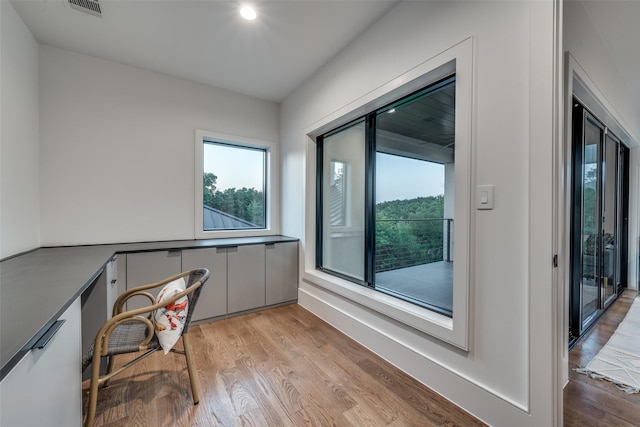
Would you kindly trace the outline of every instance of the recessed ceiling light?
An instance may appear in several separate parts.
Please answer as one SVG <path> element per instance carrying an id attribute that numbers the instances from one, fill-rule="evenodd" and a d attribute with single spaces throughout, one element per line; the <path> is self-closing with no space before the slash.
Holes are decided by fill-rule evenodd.
<path id="1" fill-rule="evenodd" d="M 240 11 L 240 15 L 247 20 L 255 20 L 257 16 L 257 14 L 254 8 L 250 6 L 246 5 L 241 7 Z"/>

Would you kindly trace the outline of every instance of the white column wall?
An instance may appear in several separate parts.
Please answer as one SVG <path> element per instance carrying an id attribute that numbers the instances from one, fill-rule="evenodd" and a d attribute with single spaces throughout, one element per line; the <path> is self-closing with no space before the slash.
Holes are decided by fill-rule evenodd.
<path id="1" fill-rule="evenodd" d="M 493 211 L 472 212 L 471 243 L 470 352 L 463 352 L 315 285 L 307 275 L 300 283 L 300 303 L 460 406 L 492 425 L 552 425 L 555 418 L 552 364 L 551 250 L 553 109 L 555 11 L 553 2 L 402 2 L 296 91 L 282 104 L 282 233 L 301 238 L 303 254 L 302 270 L 313 267 L 314 248 L 305 232 L 305 221 L 315 221 L 315 210 L 305 190 L 315 171 L 307 169 L 306 155 L 315 147 L 304 134 L 335 112 L 357 102 L 369 92 L 388 83 L 454 44 L 472 36 L 474 43 L 474 85 L 472 182 L 476 184 L 495 184 L 495 207 Z"/>
<path id="2" fill-rule="evenodd" d="M 9 1 L 0 1 L 0 40 L 1 44 L 0 75 L 0 91 L 2 94 L 0 112 L 0 259 L 39 247 L 39 129 L 38 90 L 38 44 Z"/>
<path id="3" fill-rule="evenodd" d="M 273 141 L 279 141 L 278 104 L 164 75 L 48 46 L 40 46 L 41 188 L 41 245 L 69 245 L 120 242 L 151 241 L 194 238 L 194 138 L 196 129 Z"/>

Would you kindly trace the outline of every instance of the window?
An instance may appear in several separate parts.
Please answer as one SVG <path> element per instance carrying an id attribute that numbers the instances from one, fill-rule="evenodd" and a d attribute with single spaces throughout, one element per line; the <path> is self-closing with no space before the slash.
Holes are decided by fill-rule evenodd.
<path id="1" fill-rule="evenodd" d="M 265 183 L 266 149 L 251 148 L 204 140 L 203 207 L 204 211 L 203 226 L 204 231 L 252 228 L 265 228 Z M 239 169 L 238 165 L 244 166 Z"/>
<path id="2" fill-rule="evenodd" d="M 448 316 L 452 316 L 453 264 L 452 244 L 453 220 L 451 213 L 445 214 L 445 203 L 449 211 L 454 203 L 451 191 L 445 192 L 445 168 L 454 166 L 452 162 L 445 165 L 429 161 L 378 152 L 376 156 L 375 244 L 375 286 L 378 290 L 439 312 Z"/>
<path id="3" fill-rule="evenodd" d="M 468 38 L 343 106 L 306 129 L 307 138 L 305 239 L 310 242 L 305 253 L 303 280 L 342 298 L 462 349 L 468 351 L 471 274 L 472 196 L 472 151 L 473 38 Z M 340 223 L 330 221 L 332 193 L 330 184 L 337 169 L 331 162 L 344 164 L 344 220 Z M 408 273 L 413 269 L 442 267 L 437 277 L 435 271 L 418 277 L 417 287 L 386 276 Z"/>
<path id="4" fill-rule="evenodd" d="M 327 173 L 322 173 L 322 194 L 322 225 L 321 229 L 323 246 L 322 251 L 322 265 L 331 272 L 361 281 L 364 280 L 365 214 L 364 206 L 365 180 L 365 156 L 363 140 L 365 135 L 364 120 L 344 127 L 322 137 L 322 163 L 328 166 Z M 346 165 L 350 173 L 346 187 L 339 191 L 336 185 L 336 171 L 341 169 L 343 174 Z M 347 202 L 352 208 L 347 210 Z M 342 216 L 340 220 L 335 218 Z"/>
<path id="5" fill-rule="evenodd" d="M 226 237 L 262 234 L 269 232 L 269 220 L 271 216 L 269 163 L 272 156 L 273 144 L 250 141 L 237 137 L 198 131 L 196 137 L 196 172 L 195 176 L 196 200 L 196 237 Z"/>
<path id="6" fill-rule="evenodd" d="M 320 136 L 317 141 L 321 162 L 318 166 L 322 209 L 318 242 L 321 247 L 318 268 L 392 296 L 451 317 L 453 313 L 453 261 L 452 246 L 454 196 L 454 176 L 455 120 L 455 74 L 368 114 L 362 119 Z M 351 172 L 347 187 L 342 181 L 346 164 Z M 346 210 L 346 199 L 352 209 Z"/>

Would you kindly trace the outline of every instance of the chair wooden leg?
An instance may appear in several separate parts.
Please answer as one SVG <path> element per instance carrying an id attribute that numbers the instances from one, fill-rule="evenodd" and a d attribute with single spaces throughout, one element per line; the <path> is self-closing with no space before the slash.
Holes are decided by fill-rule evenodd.
<path id="1" fill-rule="evenodd" d="M 189 343 L 188 334 L 183 334 L 182 337 L 188 373 L 190 381 L 192 391 L 192 395 L 194 404 L 199 404 L 199 393 L 200 395 L 198 378 L 196 370 L 192 360 L 191 348 Z"/>
<path id="2" fill-rule="evenodd" d="M 108 363 L 107 367 L 106 376 L 110 375 L 113 371 L 114 367 L 114 362 L 115 356 L 109 356 L 108 359 Z M 104 381 L 102 386 L 104 387 L 108 387 L 110 381 L 109 377 L 108 379 Z"/>
<path id="3" fill-rule="evenodd" d="M 99 382 L 100 366 L 100 356 L 94 357 L 92 367 L 92 374 L 90 382 L 90 387 L 88 401 L 88 408 L 86 417 L 84 427 L 93 427 L 97 404 L 98 386 Z"/>

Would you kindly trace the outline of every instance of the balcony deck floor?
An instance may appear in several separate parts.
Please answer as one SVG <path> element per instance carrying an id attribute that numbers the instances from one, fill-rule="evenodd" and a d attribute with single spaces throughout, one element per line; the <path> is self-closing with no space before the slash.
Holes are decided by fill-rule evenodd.
<path id="1" fill-rule="evenodd" d="M 452 312 L 453 290 L 453 262 L 440 261 L 432 263 L 415 266 L 382 272 L 376 274 L 376 285 L 441 308 Z"/>

